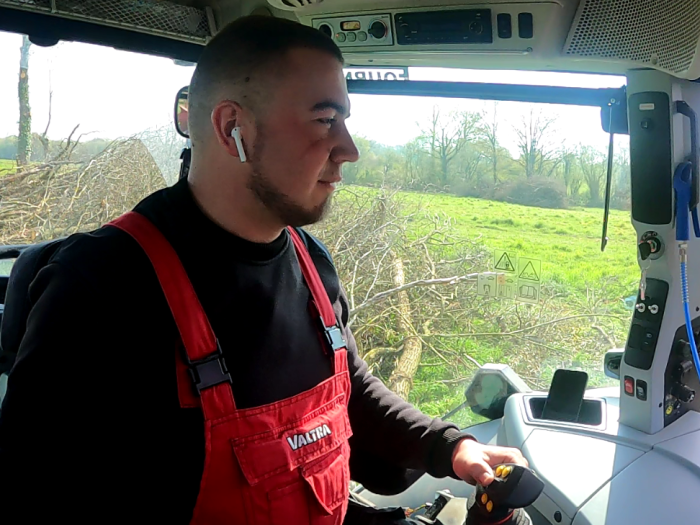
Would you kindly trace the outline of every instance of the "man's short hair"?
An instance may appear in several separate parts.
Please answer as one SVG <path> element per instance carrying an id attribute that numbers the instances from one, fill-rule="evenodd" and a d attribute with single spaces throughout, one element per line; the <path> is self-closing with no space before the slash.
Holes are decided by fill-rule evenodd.
<path id="1" fill-rule="evenodd" d="M 289 51 L 298 48 L 313 49 L 329 53 L 343 63 L 343 56 L 337 45 L 328 37 L 316 29 L 290 20 L 265 16 L 247 16 L 239 19 L 227 25 L 207 44 L 199 59 L 189 87 L 189 130 L 193 144 L 205 135 L 210 123 L 211 110 L 219 101 L 214 99 L 222 86 L 235 86 L 241 98 L 238 102 L 255 107 L 264 97 L 259 96 L 265 87 L 260 85 L 261 76 Z"/>

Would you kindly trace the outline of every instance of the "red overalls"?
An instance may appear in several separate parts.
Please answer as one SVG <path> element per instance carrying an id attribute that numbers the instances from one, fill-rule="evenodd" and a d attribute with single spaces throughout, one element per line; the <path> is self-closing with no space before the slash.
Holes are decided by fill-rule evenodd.
<path id="1" fill-rule="evenodd" d="M 293 397 L 260 407 L 238 410 L 234 401 L 229 376 L 216 338 L 192 286 L 173 248 L 151 222 L 135 212 L 130 212 L 109 223 L 133 236 L 151 260 L 180 333 L 186 356 L 178 350 L 176 359 L 179 398 L 182 407 L 201 407 L 205 420 L 206 455 L 200 490 L 191 523 L 196 525 L 235 524 L 341 524 L 347 509 L 349 482 L 349 439 L 351 431 L 347 410 L 350 388 L 345 345 L 331 303 L 304 243 L 293 229 L 289 229 L 300 265 L 313 300 L 313 311 L 320 313 L 319 330 L 325 348 L 334 353 L 334 375 L 314 388 Z"/>

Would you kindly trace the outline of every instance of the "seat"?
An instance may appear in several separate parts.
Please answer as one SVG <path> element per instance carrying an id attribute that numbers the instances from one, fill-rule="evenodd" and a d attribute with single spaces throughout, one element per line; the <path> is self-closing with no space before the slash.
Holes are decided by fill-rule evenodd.
<path id="1" fill-rule="evenodd" d="M 37 244 L 23 250 L 16 260 L 11 270 L 3 306 L 4 311 L 0 323 L 0 374 L 7 374 L 14 364 L 20 344 L 25 332 L 27 320 L 31 306 L 29 299 L 29 288 L 40 269 L 47 264 L 64 239 L 63 238 Z M 0 401 L 2 396 L 0 391 Z"/>

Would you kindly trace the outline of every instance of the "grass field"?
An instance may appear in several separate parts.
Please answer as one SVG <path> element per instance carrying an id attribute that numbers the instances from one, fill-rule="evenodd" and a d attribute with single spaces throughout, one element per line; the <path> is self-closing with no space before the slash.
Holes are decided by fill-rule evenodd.
<path id="1" fill-rule="evenodd" d="M 16 165 L 15 161 L 11 160 L 4 159 L 0 159 L 0 177 L 8 174 L 14 170 Z"/>
<path id="2" fill-rule="evenodd" d="M 406 202 L 418 203 L 427 211 L 448 216 L 454 220 L 456 236 L 473 239 L 479 237 L 490 250 L 505 250 L 521 256 L 534 258 L 542 260 L 543 283 L 555 286 L 560 284 L 583 292 L 607 279 L 617 280 L 621 292 L 630 295 L 635 294 L 639 276 L 639 270 L 636 260 L 636 234 L 631 224 L 629 211 L 611 210 L 608 231 L 609 242 L 603 253 L 600 248 L 602 230 L 603 210 L 594 208 L 549 209 L 530 207 L 472 198 L 414 193 L 402 193 Z"/>

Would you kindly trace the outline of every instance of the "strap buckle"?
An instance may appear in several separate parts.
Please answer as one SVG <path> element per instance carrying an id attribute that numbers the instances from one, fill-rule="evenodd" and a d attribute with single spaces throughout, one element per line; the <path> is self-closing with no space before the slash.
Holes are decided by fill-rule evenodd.
<path id="1" fill-rule="evenodd" d="M 342 332 L 337 322 L 334 326 L 326 327 L 322 317 L 319 317 L 319 322 L 322 329 L 323 335 L 328 347 L 334 352 L 347 346 L 347 344 L 342 334 Z"/>
<path id="2" fill-rule="evenodd" d="M 200 360 L 190 361 L 186 354 L 185 359 L 188 365 L 188 370 L 199 396 L 203 390 L 224 382 L 232 384 L 232 380 L 227 368 L 218 339 L 216 341 L 216 352 Z"/>

